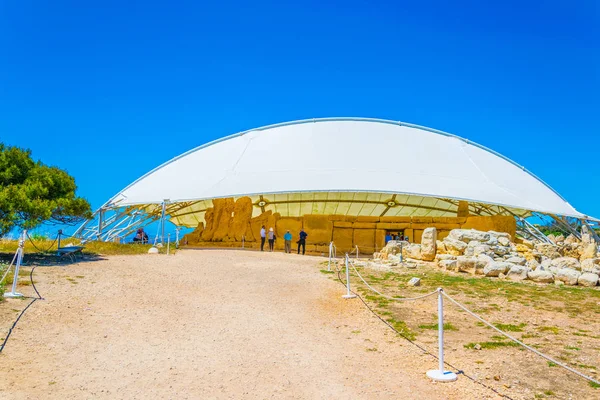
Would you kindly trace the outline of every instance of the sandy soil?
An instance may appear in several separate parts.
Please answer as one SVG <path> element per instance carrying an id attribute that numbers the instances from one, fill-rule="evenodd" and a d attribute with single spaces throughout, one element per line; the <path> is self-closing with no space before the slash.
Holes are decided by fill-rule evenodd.
<path id="1" fill-rule="evenodd" d="M 117 256 L 98 261 L 36 269 L 36 285 L 46 300 L 37 302 L 25 314 L 0 357 L 0 398 L 5 399 L 140 399 L 144 398 L 219 399 L 398 399 L 494 399 L 500 397 L 487 387 L 461 376 L 457 382 L 449 384 L 431 383 L 424 372 L 437 366 L 436 361 L 412 344 L 394 334 L 357 300 L 343 300 L 344 287 L 320 272 L 317 257 L 229 250 L 186 250 L 171 256 Z M 0 326 L 3 336 L 19 309 L 27 305 L 23 300 L 10 300 L 0 305 Z M 33 294 L 31 287 L 22 287 L 24 294 Z"/>

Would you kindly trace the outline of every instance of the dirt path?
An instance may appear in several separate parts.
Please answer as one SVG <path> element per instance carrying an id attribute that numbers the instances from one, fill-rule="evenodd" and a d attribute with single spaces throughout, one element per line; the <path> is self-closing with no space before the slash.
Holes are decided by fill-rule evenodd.
<path id="1" fill-rule="evenodd" d="M 315 257 L 226 250 L 188 250 L 173 256 L 143 256 L 111 257 L 107 260 L 60 267 L 36 269 L 37 286 L 46 300 L 37 302 L 23 317 L 0 358 L 0 399 L 81 399 L 90 397 L 112 399 L 172 398 L 189 399 L 393 399 L 433 399 L 498 398 L 493 392 L 463 377 L 453 384 L 436 384 L 428 381 L 424 372 L 435 367 L 435 360 L 389 330 L 356 300 L 342 300 L 343 287 L 320 272 L 316 264 L 324 259 Z M 4 309 L 14 308 L 16 299 L 0 305 Z"/>

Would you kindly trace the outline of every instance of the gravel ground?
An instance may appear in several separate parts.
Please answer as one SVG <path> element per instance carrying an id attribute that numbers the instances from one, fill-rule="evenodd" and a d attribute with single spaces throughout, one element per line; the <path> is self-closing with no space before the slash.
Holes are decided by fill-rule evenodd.
<path id="1" fill-rule="evenodd" d="M 115 256 L 99 261 L 36 269 L 35 276 L 38 288 L 45 300 L 36 302 L 22 318 L 0 357 L 0 399 L 141 399 L 145 398 L 214 399 L 398 399 L 499 399 L 493 391 L 462 376 L 453 384 L 430 383 L 424 372 L 437 366 L 437 361 L 391 331 L 356 299 L 343 300 L 344 287 L 319 271 L 319 257 L 231 250 L 183 250 L 172 256 Z M 12 299 L 0 304 L 0 327 L 5 333 L 16 316 L 16 309 L 21 309 L 28 303 Z M 34 293 L 31 287 L 22 287 L 24 294 Z"/>

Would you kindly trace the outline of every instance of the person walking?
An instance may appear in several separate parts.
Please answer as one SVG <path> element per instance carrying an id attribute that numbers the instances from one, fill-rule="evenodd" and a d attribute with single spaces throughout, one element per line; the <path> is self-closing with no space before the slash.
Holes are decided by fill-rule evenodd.
<path id="1" fill-rule="evenodd" d="M 284 235 L 285 247 L 285 253 L 291 253 L 291 245 L 292 235 L 288 229 Z"/>
<path id="2" fill-rule="evenodd" d="M 260 247 L 260 251 L 264 251 L 264 246 L 266 238 L 266 230 L 264 225 L 263 225 L 260 231 L 261 243 Z"/>
<path id="3" fill-rule="evenodd" d="M 269 248 L 271 252 L 273 252 L 274 246 L 275 236 L 273 228 L 272 227 L 269 229 L 268 236 Z"/>
<path id="4" fill-rule="evenodd" d="M 299 234 L 298 249 L 298 254 L 300 254 L 300 249 L 302 246 L 302 252 L 303 256 L 305 253 L 306 237 L 308 236 L 306 232 L 302 229 L 301 230 Z"/>

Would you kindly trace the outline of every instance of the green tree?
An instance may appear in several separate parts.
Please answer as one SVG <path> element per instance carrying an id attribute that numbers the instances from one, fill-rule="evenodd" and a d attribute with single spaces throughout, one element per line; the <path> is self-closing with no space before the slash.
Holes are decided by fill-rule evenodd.
<path id="1" fill-rule="evenodd" d="M 66 172 L 56 167 L 47 166 L 39 161 L 34 161 L 31 157 L 31 151 L 11 146 L 0 143 L 0 238 L 16 227 L 31 229 L 47 221 L 52 222 L 70 224 L 78 222 L 91 216 L 90 204 L 85 199 L 76 196 L 75 192 L 77 188 L 74 179 Z"/>

